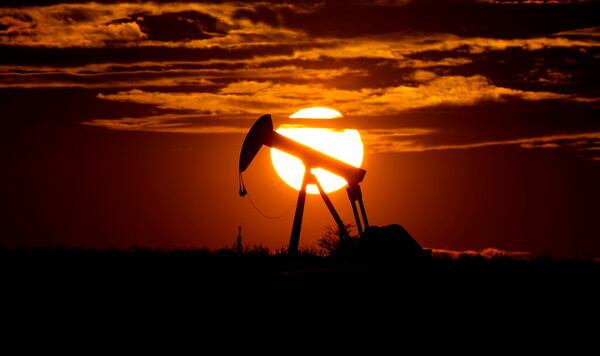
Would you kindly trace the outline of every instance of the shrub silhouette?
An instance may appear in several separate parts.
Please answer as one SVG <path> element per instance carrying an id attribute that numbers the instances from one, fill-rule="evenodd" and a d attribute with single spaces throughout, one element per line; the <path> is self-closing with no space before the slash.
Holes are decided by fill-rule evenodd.
<path id="1" fill-rule="evenodd" d="M 317 242 L 318 251 L 327 256 L 332 256 L 341 254 L 343 251 L 345 252 L 352 248 L 352 246 L 356 246 L 358 242 L 358 237 L 354 231 L 354 224 L 349 223 L 344 225 L 344 226 L 350 237 L 342 239 L 339 228 L 331 225 L 325 227 L 325 230 Z"/>

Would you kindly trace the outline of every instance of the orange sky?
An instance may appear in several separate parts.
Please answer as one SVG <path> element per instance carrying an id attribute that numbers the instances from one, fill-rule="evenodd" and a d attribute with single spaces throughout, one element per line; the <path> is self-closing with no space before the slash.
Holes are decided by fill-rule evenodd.
<path id="1" fill-rule="evenodd" d="M 365 144 L 364 167 L 368 173 L 362 186 L 370 222 L 379 225 L 402 223 L 423 246 L 450 249 L 497 248 L 563 256 L 600 256 L 600 224 L 597 220 L 598 183 L 600 178 L 599 65 L 600 52 L 598 2 L 567 1 L 549 4 L 431 0 L 387 2 L 246 2 L 66 3 L 51 1 L 8 2 L 0 6 L 0 112 L 3 122 L 0 162 L 5 173 L 0 177 L 3 233 L 0 246 L 115 246 L 220 247 L 233 244 L 238 225 L 243 225 L 245 242 L 275 248 L 287 245 L 293 212 L 278 220 L 266 220 L 237 195 L 237 160 L 245 132 L 261 114 L 271 113 L 277 125 L 303 106 L 328 106 L 343 112 L 344 118 L 330 122 L 337 128 L 359 128 Z M 244 177 L 253 200 L 268 213 L 278 215 L 295 205 L 296 194 L 272 170 L 268 150 L 263 150 Z M 310 246 L 332 221 L 319 197 L 309 195 L 301 242 Z M 330 194 L 345 221 L 353 220 L 344 191 Z"/>

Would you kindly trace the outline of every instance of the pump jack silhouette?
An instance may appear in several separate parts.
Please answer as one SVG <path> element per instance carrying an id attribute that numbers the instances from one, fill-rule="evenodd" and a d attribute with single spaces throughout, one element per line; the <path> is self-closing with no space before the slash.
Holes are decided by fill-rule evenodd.
<path id="1" fill-rule="evenodd" d="M 306 194 L 307 184 L 315 184 L 320 194 L 337 225 L 342 240 L 349 238 L 349 234 L 342 220 L 315 175 L 310 171 L 314 168 L 322 168 L 344 178 L 348 184 L 346 189 L 352 208 L 359 236 L 359 255 L 368 260 L 378 263 L 397 260 L 399 256 L 401 261 L 417 261 L 431 256 L 431 250 L 423 249 L 418 243 L 401 225 L 395 224 L 380 227 L 369 225 L 362 197 L 360 185 L 366 174 L 365 170 L 355 167 L 284 136 L 274 131 L 271 116 L 267 114 L 259 118 L 254 124 L 245 138 L 240 155 L 239 165 L 240 183 L 240 196 L 245 196 L 247 192 L 243 184 L 242 174 L 248 167 L 260 149 L 263 145 L 281 150 L 302 160 L 305 166 L 305 171 L 298 197 L 292 230 L 287 254 L 297 255 Z"/>
<path id="2" fill-rule="evenodd" d="M 263 145 L 281 150 L 302 160 L 306 168 L 299 192 L 288 251 L 292 255 L 297 254 L 306 196 L 306 189 L 308 184 L 315 184 L 320 194 L 339 229 L 341 238 L 350 237 L 341 218 L 316 177 L 311 171 L 314 168 L 322 168 L 342 177 L 348 182 L 347 191 L 351 204 L 359 236 L 362 237 L 369 226 L 359 183 L 363 181 L 366 171 L 360 168 L 355 167 L 284 136 L 274 131 L 271 116 L 267 114 L 260 117 L 254 124 L 248 133 L 244 141 L 240 155 L 239 166 L 240 175 L 246 170 L 260 149 Z M 239 195 L 244 196 L 246 191 L 242 184 Z"/>

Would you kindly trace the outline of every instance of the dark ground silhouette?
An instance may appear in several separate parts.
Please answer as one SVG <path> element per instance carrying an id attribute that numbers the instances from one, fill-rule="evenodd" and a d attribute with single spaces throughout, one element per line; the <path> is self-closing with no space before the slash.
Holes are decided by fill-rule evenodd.
<path id="1" fill-rule="evenodd" d="M 435 329 L 437 333 L 458 332 L 457 325 L 467 324 L 468 328 L 485 333 L 488 328 L 503 329 L 503 323 L 509 323 L 511 332 L 529 333 L 533 323 L 555 329 L 561 319 L 560 329 L 570 325 L 587 325 L 580 320 L 594 320 L 598 312 L 600 263 L 592 261 L 546 259 L 518 260 L 500 257 L 465 256 L 454 258 L 440 256 L 409 262 L 324 257 L 305 251 L 294 257 L 257 247 L 238 253 L 232 250 L 175 250 L 169 251 L 140 248 L 125 250 L 84 250 L 67 248 L 0 250 L 0 299 L 5 312 L 5 325 L 23 330 L 38 329 L 42 334 L 67 320 L 70 328 L 85 333 L 84 326 L 98 327 L 104 324 L 127 335 L 135 330 L 183 328 L 203 326 L 218 334 L 230 332 L 232 327 L 259 332 L 265 324 L 267 329 L 285 333 L 286 327 L 325 333 L 350 327 L 359 332 L 393 330 L 401 326 L 417 331 Z"/>
<path id="2" fill-rule="evenodd" d="M 320 256 L 313 250 L 300 252 L 298 256 L 291 257 L 282 252 L 272 252 L 259 246 L 240 253 L 227 249 L 212 251 L 200 249 L 194 250 L 167 250 L 144 248 L 133 248 L 126 250 L 93 250 L 61 248 L 15 249 L 0 249 L 0 272 L 3 283 L 33 288 L 52 285 L 64 287 L 68 289 L 86 286 L 102 288 L 125 288 L 175 286 L 191 290 L 201 290 L 208 286 L 226 286 L 232 288 L 263 284 L 269 288 L 291 288 L 318 287 L 327 290 L 345 289 L 357 291 L 368 285 L 374 288 L 395 289 L 417 287 L 427 290 L 461 287 L 466 291 L 484 287 L 529 290 L 573 287 L 597 287 L 600 280 L 600 263 L 590 260 L 567 260 L 547 258 L 535 258 L 523 260 L 502 257 L 488 258 L 466 255 L 456 258 L 437 256 L 416 260 L 391 259 L 388 255 L 383 258 L 347 258 L 340 256 Z"/>

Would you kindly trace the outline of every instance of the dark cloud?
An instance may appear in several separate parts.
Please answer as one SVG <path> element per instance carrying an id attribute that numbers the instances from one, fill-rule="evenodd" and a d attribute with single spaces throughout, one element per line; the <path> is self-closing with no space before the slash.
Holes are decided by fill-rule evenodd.
<path id="1" fill-rule="evenodd" d="M 79 47 L 61 48 L 10 46 L 0 46 L 0 64 L 13 65 L 37 65 L 60 66 L 74 66 L 93 63 L 133 63 L 143 61 L 199 61 L 213 59 L 248 59 L 260 56 L 277 55 L 291 55 L 295 49 L 291 46 L 287 45 L 250 45 L 234 49 L 217 47 L 207 48 L 190 48 L 138 47 L 116 48 L 83 48 Z"/>
<path id="2" fill-rule="evenodd" d="M 284 20 L 281 14 L 281 9 L 272 8 L 271 6 L 261 4 L 256 6 L 252 9 L 246 8 L 237 10 L 232 17 L 235 19 L 247 19 L 253 22 L 258 23 L 264 23 L 274 27 L 278 27 L 282 25 Z"/>
<path id="3" fill-rule="evenodd" d="M 163 87 L 177 86 L 179 91 L 186 86 L 194 86 L 194 90 L 199 90 L 204 86 L 213 84 L 211 81 L 204 79 L 201 73 L 186 71 L 176 70 L 168 74 L 162 73 L 158 71 L 147 71 L 140 73 L 131 72 L 127 73 L 120 72 L 114 73 L 96 73 L 92 74 L 82 73 L 73 74 L 75 73 L 54 72 L 46 73 L 42 72 L 38 73 L 27 73 L 26 75 L 16 74 L 0 74 L 0 87 L 42 88 L 63 87 L 100 88 L 141 87 Z"/>
<path id="4" fill-rule="evenodd" d="M 33 22 L 33 18 L 29 15 L 27 13 L 18 11 L 15 11 L 13 12 L 8 13 L 4 16 L 10 17 L 17 20 L 24 22 Z"/>
<path id="5" fill-rule="evenodd" d="M 2 117 L 3 130 L 5 134 L 14 135 L 13 130 L 27 129 L 35 125 L 48 128 L 73 124 L 88 119 L 102 118 L 143 117 L 160 113 L 163 114 L 177 112 L 182 112 L 175 110 L 167 110 L 157 109 L 154 105 L 108 102 L 97 99 L 98 90 L 84 90 L 78 88 L 45 89 L 0 89 L 0 117 Z"/>
<path id="6" fill-rule="evenodd" d="M 133 21 L 137 23 L 150 40 L 163 41 L 183 41 L 199 39 L 207 39 L 212 37 L 226 34 L 229 26 L 217 18 L 205 13 L 194 11 L 182 11 L 178 12 L 166 12 L 156 15 L 145 12 L 133 14 L 128 18 L 114 21 L 111 23 L 125 23 Z"/>
<path id="7" fill-rule="evenodd" d="M 60 4 L 80 4 L 84 1 L 80 0 L 5 0 L 0 3 L 0 7 L 11 7 L 34 6 L 48 6 Z M 188 0 L 159 0 L 152 2 L 159 3 L 188 3 L 192 2 L 197 3 L 224 3 L 229 1 L 227 0 L 196 0 L 192 1 Z M 128 1 L 118 0 L 103 0 L 102 3 L 109 4 L 118 4 L 123 3 Z M 130 2 L 140 2 L 138 1 L 129 1 Z"/>
<path id="8" fill-rule="evenodd" d="M 543 48 L 535 50 L 531 50 L 518 47 L 511 47 L 501 50 L 492 50 L 479 53 L 470 53 L 467 47 L 452 51 L 426 51 L 410 55 L 409 58 L 431 61 L 438 61 L 445 58 L 456 56 L 467 58 L 469 62 L 460 66 L 437 67 L 427 68 L 439 75 L 471 75 L 482 74 L 489 78 L 495 85 L 523 90 L 546 91 L 569 94 L 575 94 L 586 97 L 600 97 L 600 89 L 597 84 L 600 80 L 600 68 L 597 61 L 600 56 L 600 49 L 596 48 L 583 49 L 579 48 Z"/>
<path id="9" fill-rule="evenodd" d="M 32 17 L 25 12 L 19 11 L 12 11 L 4 14 L 0 19 L 0 36 L 14 36 L 24 31 L 30 30 L 35 28 L 36 24 Z"/>
<path id="10" fill-rule="evenodd" d="M 347 37 L 398 32 L 412 33 L 431 32 L 451 33 L 461 36 L 476 36 L 502 38 L 521 38 L 545 35 L 567 30 L 600 25 L 600 18 L 594 14 L 600 13 L 600 4 L 593 2 L 562 4 L 496 4 L 461 0 L 457 1 L 429 0 L 427 1 L 415 1 L 395 6 L 360 3 L 326 2 L 319 6 L 300 7 L 292 6 L 276 6 L 260 5 L 252 10 L 244 9 L 238 10 L 235 16 L 275 26 L 283 26 L 302 30 L 313 36 Z"/>
<path id="11" fill-rule="evenodd" d="M 49 16 L 62 22 L 66 25 L 78 22 L 88 22 L 92 21 L 102 14 L 106 14 L 107 12 L 96 9 L 92 9 L 83 7 L 75 7 L 71 8 L 67 8 L 62 11 L 53 13 Z"/>

